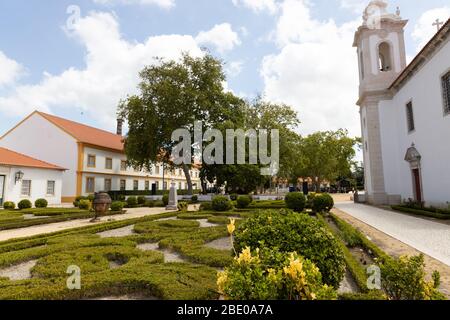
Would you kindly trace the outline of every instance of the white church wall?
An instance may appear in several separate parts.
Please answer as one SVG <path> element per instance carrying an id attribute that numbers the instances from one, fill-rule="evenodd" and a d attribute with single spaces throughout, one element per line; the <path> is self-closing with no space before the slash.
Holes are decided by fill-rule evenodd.
<path id="1" fill-rule="evenodd" d="M 63 174 L 63 180 L 62 197 L 70 197 L 76 195 L 76 176 L 78 153 L 76 140 L 41 116 L 37 114 L 33 115 L 20 124 L 12 131 L 0 140 L 0 146 L 4 147 L 59 166 L 68 169 Z"/>
<path id="2" fill-rule="evenodd" d="M 368 144 L 366 143 L 368 135 L 367 124 L 367 113 L 365 108 L 361 108 L 361 124 L 363 140 L 363 157 L 365 168 L 370 168 L 370 159 L 368 149 Z M 371 174 L 370 170 L 365 170 L 365 187 L 366 191 L 368 194 L 372 194 L 373 190 L 372 191 Z"/>
<path id="3" fill-rule="evenodd" d="M 380 103 L 383 143 L 383 154 L 385 166 L 385 176 L 387 180 L 386 187 L 391 191 L 398 190 L 404 199 L 411 198 L 413 193 L 413 188 L 411 172 L 409 165 L 404 159 L 407 150 L 413 142 L 422 156 L 421 167 L 423 197 L 428 204 L 439 205 L 445 205 L 450 199 L 449 188 L 450 190 L 450 145 L 449 141 L 450 133 L 450 115 L 444 116 L 444 108 L 441 78 L 450 68 L 450 42 L 447 41 L 444 47 L 437 52 L 406 84 L 395 96 L 391 103 Z M 413 105 L 415 128 L 414 132 L 408 133 L 407 127 L 406 104 L 412 100 Z M 397 148 L 395 145 L 393 137 L 397 137 L 398 143 Z M 394 174 L 397 169 L 397 175 Z"/>

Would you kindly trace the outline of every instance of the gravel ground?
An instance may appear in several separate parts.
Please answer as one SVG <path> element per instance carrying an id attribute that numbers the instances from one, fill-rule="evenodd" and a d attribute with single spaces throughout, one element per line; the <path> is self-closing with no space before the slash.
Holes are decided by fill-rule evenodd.
<path id="1" fill-rule="evenodd" d="M 213 241 L 206 244 L 204 245 L 207 247 L 220 250 L 232 250 L 232 247 L 230 237 L 224 237 L 226 238 L 221 238 Z"/>
<path id="2" fill-rule="evenodd" d="M 174 220 L 178 220 L 178 219 L 175 215 L 175 217 L 164 218 L 155 220 L 153 221 L 167 221 Z"/>
<path id="3" fill-rule="evenodd" d="M 373 227 L 432 257 L 450 266 L 450 225 L 444 223 L 398 213 L 366 205 L 348 202 L 346 203 L 337 203 L 336 207 L 340 210 Z"/>
<path id="4" fill-rule="evenodd" d="M 121 237 L 124 237 L 129 236 L 134 234 L 134 225 L 129 225 L 131 226 L 128 226 L 121 228 L 110 230 L 98 233 L 96 234 L 98 235 L 102 238 Z"/>
<path id="5" fill-rule="evenodd" d="M 51 216 L 35 216 L 32 214 L 24 214 L 23 216 L 24 220 L 33 220 L 45 218 L 49 218 Z"/>
<path id="6" fill-rule="evenodd" d="M 198 221 L 200 224 L 200 228 L 204 228 L 213 227 L 220 226 L 217 224 L 211 223 L 206 219 L 201 219 L 199 220 L 195 220 Z"/>
<path id="7" fill-rule="evenodd" d="M 188 261 L 184 259 L 178 254 L 167 249 L 160 249 L 158 243 L 143 243 L 145 244 L 141 244 L 137 245 L 137 248 L 144 251 L 150 251 L 150 250 L 154 251 L 158 251 L 164 254 L 164 262 L 167 263 L 181 263 L 188 262 Z"/>
<path id="8" fill-rule="evenodd" d="M 347 270 L 344 278 L 340 285 L 339 290 L 338 288 L 338 293 L 342 294 L 343 293 L 358 293 L 359 291 L 359 289 L 357 285 L 349 271 Z"/>
<path id="9" fill-rule="evenodd" d="M 38 260 L 33 260 L 24 263 L 0 270 L 0 277 L 4 277 L 8 278 L 13 281 L 20 280 L 30 279 L 31 277 L 31 269 L 36 265 L 37 261 Z"/>
<path id="10" fill-rule="evenodd" d="M 114 296 L 102 297 L 91 299 L 89 300 L 111 300 L 115 301 L 128 300 L 159 300 L 158 298 L 154 297 L 146 297 L 141 295 L 135 294 L 130 294 L 128 295 L 118 296 Z"/>

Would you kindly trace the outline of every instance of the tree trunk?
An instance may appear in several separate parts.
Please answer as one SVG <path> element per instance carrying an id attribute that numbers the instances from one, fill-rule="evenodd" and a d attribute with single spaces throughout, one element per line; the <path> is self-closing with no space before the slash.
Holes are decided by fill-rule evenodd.
<path id="1" fill-rule="evenodd" d="M 193 188 L 192 181 L 189 168 L 186 164 L 185 165 L 184 163 L 182 168 L 185 175 L 188 186 L 188 195 L 193 195 Z"/>

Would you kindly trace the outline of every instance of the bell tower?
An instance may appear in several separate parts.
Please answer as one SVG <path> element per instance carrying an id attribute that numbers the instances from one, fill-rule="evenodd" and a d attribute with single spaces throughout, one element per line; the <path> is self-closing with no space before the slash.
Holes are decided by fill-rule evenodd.
<path id="1" fill-rule="evenodd" d="M 385 189 L 380 128 L 379 103 L 383 100 L 391 100 L 389 87 L 406 67 L 406 59 L 404 35 L 404 31 L 407 21 L 402 19 L 398 7 L 396 13 L 388 13 L 387 8 L 388 4 L 381 0 L 373 0 L 368 5 L 363 14 L 363 23 L 356 32 L 353 46 L 357 48 L 357 54 L 359 65 L 359 99 L 357 103 L 360 107 L 365 174 L 366 199 L 369 203 L 378 204 L 387 204 L 397 201 L 387 194 Z"/>

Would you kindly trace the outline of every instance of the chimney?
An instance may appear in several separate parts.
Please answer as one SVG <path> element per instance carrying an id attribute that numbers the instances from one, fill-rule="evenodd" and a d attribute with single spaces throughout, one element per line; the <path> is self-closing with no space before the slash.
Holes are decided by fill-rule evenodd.
<path id="1" fill-rule="evenodd" d="M 119 118 L 117 120 L 117 130 L 116 134 L 122 136 L 123 130 L 123 119 Z"/>

